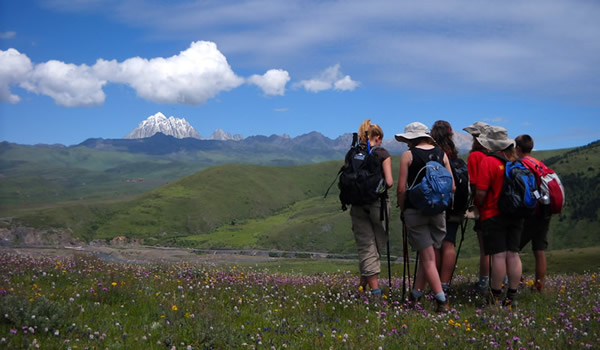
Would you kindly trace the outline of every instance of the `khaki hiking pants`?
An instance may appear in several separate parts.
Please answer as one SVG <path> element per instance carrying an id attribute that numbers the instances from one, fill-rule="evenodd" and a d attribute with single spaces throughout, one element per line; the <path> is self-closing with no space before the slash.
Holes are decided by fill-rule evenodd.
<path id="1" fill-rule="evenodd" d="M 360 275 L 366 277 L 378 274 L 380 273 L 380 260 L 381 252 L 385 252 L 387 237 L 385 230 L 385 222 L 381 217 L 381 201 L 379 200 L 370 205 L 361 206 L 355 205 L 351 206 L 350 214 L 352 221 L 352 227 L 358 252 Z M 386 207 L 388 218 L 390 209 L 389 200 L 386 200 Z"/>

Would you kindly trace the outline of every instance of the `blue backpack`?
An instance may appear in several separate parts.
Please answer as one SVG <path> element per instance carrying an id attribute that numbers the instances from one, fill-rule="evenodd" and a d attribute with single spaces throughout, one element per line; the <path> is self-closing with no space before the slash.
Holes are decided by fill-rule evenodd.
<path id="1" fill-rule="evenodd" d="M 498 207 L 501 212 L 508 215 L 521 218 L 528 217 L 534 215 L 538 201 L 541 197 L 538 191 L 535 175 L 519 160 L 512 162 L 507 160 L 503 155 L 496 154 L 491 155 L 501 160 L 505 165 L 503 184 L 502 191 L 498 203 Z"/>
<path id="2" fill-rule="evenodd" d="M 420 169 L 415 179 L 407 191 L 409 200 L 415 208 L 425 215 L 433 215 L 438 214 L 447 209 L 452 200 L 452 190 L 453 178 L 451 173 L 443 164 L 443 158 L 440 160 L 438 156 L 438 160 L 433 160 L 425 161 L 425 166 Z M 425 175 L 419 183 L 415 183 L 424 170 Z M 415 155 L 422 158 L 421 154 L 413 149 L 410 151 Z"/>

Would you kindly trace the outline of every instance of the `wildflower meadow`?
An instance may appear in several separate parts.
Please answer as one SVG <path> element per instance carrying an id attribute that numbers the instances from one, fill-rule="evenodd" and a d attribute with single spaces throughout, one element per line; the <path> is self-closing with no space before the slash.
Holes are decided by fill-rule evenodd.
<path id="1" fill-rule="evenodd" d="M 453 292 L 450 299 L 450 313 L 436 314 L 431 298 L 414 307 L 402 301 L 402 276 L 395 275 L 388 292 L 382 299 L 374 299 L 367 293 L 356 288 L 359 281 L 356 272 L 342 271 L 310 274 L 286 272 L 259 265 L 160 264 L 128 264 L 104 261 L 84 254 L 66 258 L 44 256 L 30 257 L 7 252 L 0 254 L 0 348 L 7 349 L 293 349 L 433 349 L 447 348 L 468 349 L 584 349 L 600 347 L 600 283 L 597 271 L 580 274 L 550 276 L 543 293 L 534 292 L 526 274 L 518 307 L 489 306 L 472 288 L 473 275 L 457 270 L 452 284 Z"/>

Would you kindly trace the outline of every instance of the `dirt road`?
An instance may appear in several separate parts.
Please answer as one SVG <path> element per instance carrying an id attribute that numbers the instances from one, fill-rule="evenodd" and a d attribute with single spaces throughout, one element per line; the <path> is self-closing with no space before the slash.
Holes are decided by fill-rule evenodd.
<path id="1" fill-rule="evenodd" d="M 273 261 L 280 259 L 263 254 L 241 254 L 237 251 L 221 252 L 200 251 L 192 249 L 160 247 L 138 246 L 112 247 L 114 246 L 66 246 L 60 247 L 38 246 L 24 246 L 18 247 L 12 246 L 4 246 L 0 247 L 0 253 L 9 252 L 21 255 L 40 256 L 40 255 L 53 256 L 64 256 L 69 257 L 79 254 L 87 254 L 98 257 L 103 260 L 125 263 L 143 264 L 146 263 L 178 263 L 183 262 L 209 264 L 224 264 L 247 263 Z"/>

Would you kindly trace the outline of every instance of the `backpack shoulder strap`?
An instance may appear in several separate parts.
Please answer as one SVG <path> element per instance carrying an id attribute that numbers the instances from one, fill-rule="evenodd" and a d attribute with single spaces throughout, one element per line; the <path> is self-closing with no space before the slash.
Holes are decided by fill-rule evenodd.
<path id="1" fill-rule="evenodd" d="M 496 158 L 500 160 L 505 164 L 509 161 L 508 160 L 504 155 L 497 153 L 491 153 L 493 154 L 488 154 L 488 155 Z"/>
<path id="2" fill-rule="evenodd" d="M 409 187 L 408 185 L 408 190 L 412 189 L 416 184 L 420 174 L 426 169 L 427 161 L 422 153 L 421 152 L 423 151 L 415 147 L 411 148 L 409 148 L 413 156 L 413 162 L 415 157 L 419 158 L 422 162 L 423 162 L 424 166 L 420 168 L 415 177 L 411 185 Z"/>
<path id="3" fill-rule="evenodd" d="M 528 156 L 525 157 L 521 158 L 520 157 L 520 161 L 530 170 L 535 173 L 537 173 L 536 169 L 541 168 L 541 162 L 535 159 Z"/>

